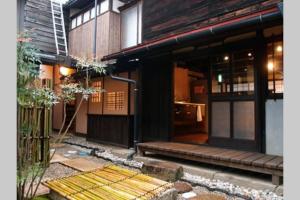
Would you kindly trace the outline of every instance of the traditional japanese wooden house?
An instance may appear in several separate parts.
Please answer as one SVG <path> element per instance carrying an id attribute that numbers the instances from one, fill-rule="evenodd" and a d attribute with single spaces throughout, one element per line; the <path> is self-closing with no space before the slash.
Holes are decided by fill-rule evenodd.
<path id="1" fill-rule="evenodd" d="M 104 61 L 113 60 L 117 69 L 133 68 L 137 70 L 139 91 L 138 108 L 138 128 L 139 142 L 162 141 L 198 144 L 277 155 L 282 155 L 283 151 L 283 55 L 283 29 L 282 0 L 258 0 L 244 1 L 232 0 L 222 1 L 216 0 L 180 1 L 175 0 L 155 1 L 130 1 L 119 8 L 121 15 L 121 26 L 120 51 L 103 57 Z M 91 117 L 88 125 L 94 128 L 93 133 L 96 138 L 101 131 Z"/>
<path id="2" fill-rule="evenodd" d="M 272 0 L 238 1 L 234 0 L 222 1 L 174 1 L 115 1 L 111 0 L 97 1 L 95 10 L 95 1 L 70 0 L 65 7 L 70 14 L 69 45 L 70 54 L 76 56 L 91 56 L 95 47 L 97 59 L 114 62 L 115 72 L 120 76 L 137 80 L 138 90 L 138 128 L 139 142 L 158 141 L 174 141 L 265 153 L 282 156 L 283 138 L 283 45 L 282 0 Z M 93 97 L 81 108 L 76 120 L 76 134 L 86 134 L 87 139 L 129 147 L 133 145 L 133 116 L 134 110 L 133 85 L 105 77 L 95 77 L 93 84 L 107 91 Z M 93 39 L 93 33 L 96 29 L 96 39 Z M 95 14 L 97 18 L 95 27 Z"/>

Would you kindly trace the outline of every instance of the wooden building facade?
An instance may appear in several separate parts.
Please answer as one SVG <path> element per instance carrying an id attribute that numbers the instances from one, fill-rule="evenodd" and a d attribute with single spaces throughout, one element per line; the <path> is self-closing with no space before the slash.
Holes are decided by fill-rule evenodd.
<path id="1" fill-rule="evenodd" d="M 283 137 L 282 105 L 283 99 L 283 42 L 282 1 L 276 0 L 238 1 L 234 0 L 222 1 L 175 1 L 142 1 L 142 43 L 123 49 L 119 52 L 105 56 L 103 60 L 115 59 L 117 67 L 122 68 L 131 66 L 134 60 L 139 74 L 140 97 L 139 102 L 139 142 L 156 141 L 172 141 L 205 145 L 259 152 L 277 155 L 282 155 Z M 138 1 L 132 1 L 120 8 L 123 12 L 135 5 Z"/>
<path id="2" fill-rule="evenodd" d="M 88 101 L 83 102 L 76 117 L 75 127 L 73 132 L 78 135 L 86 137 L 88 140 L 116 145 L 128 148 L 132 146 L 133 128 L 133 88 L 130 84 L 113 80 L 108 76 L 93 77 L 91 81 L 91 86 L 103 89 L 104 93 L 93 94 Z M 125 1 L 113 0 L 98 0 L 97 5 L 95 10 L 95 0 L 89 1 L 74 0 L 69 2 L 65 5 L 65 9 L 70 13 L 69 18 L 69 52 L 71 56 L 85 58 L 91 58 L 95 55 L 96 60 L 100 61 L 104 56 L 121 51 L 121 14 L 117 7 L 124 5 Z M 117 69 L 115 74 L 124 78 L 137 79 L 137 73 L 134 67 L 133 68 Z M 81 96 L 78 96 L 75 103 L 77 108 L 80 97 Z"/>
<path id="3" fill-rule="evenodd" d="M 83 57 L 93 55 L 93 42 L 96 42 L 96 55 L 99 60 L 115 62 L 115 75 L 136 80 L 138 88 L 138 128 L 139 142 L 158 141 L 172 141 L 214 146 L 272 154 L 282 156 L 283 136 L 282 104 L 283 100 L 283 33 L 282 0 L 205 0 L 189 1 L 169 0 L 163 1 L 133 0 L 129 1 L 99 0 L 96 12 L 93 1 L 72 0 L 66 7 L 69 13 L 69 47 L 71 55 Z M 133 143 L 133 115 L 134 111 L 133 86 L 127 83 L 116 81 L 108 77 L 95 77 L 92 84 L 107 91 L 91 98 L 81 109 L 76 121 L 76 133 L 83 134 L 90 140 L 130 147 Z M 94 22 L 95 14 L 97 18 L 96 40 L 93 40 Z"/>

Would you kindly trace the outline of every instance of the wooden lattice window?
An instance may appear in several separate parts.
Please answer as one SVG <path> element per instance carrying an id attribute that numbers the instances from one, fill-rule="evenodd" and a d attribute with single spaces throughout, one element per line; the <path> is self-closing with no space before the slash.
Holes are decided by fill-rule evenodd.
<path id="1" fill-rule="evenodd" d="M 110 110 L 114 111 L 119 110 L 125 109 L 124 108 L 124 101 L 125 93 L 123 91 L 120 91 L 116 92 L 108 92 L 107 95 L 107 109 Z"/>
<path id="2" fill-rule="evenodd" d="M 99 90 L 99 92 L 97 92 L 93 94 L 92 93 L 92 97 L 91 99 L 92 103 L 100 103 L 101 101 L 101 91 L 100 93 L 101 87 L 101 81 L 96 81 L 92 83 L 92 87 L 96 88 L 95 89 Z"/>

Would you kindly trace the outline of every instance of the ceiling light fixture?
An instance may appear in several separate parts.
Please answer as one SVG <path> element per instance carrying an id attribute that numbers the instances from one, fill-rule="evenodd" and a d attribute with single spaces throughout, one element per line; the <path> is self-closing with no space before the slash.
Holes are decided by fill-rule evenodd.
<path id="1" fill-rule="evenodd" d="M 276 52 L 282 52 L 283 49 L 281 45 L 277 46 L 276 50 L 278 51 Z"/>
<path id="2" fill-rule="evenodd" d="M 273 62 L 269 62 L 267 68 L 268 66 L 268 70 L 272 71 L 274 69 L 274 65 Z"/>

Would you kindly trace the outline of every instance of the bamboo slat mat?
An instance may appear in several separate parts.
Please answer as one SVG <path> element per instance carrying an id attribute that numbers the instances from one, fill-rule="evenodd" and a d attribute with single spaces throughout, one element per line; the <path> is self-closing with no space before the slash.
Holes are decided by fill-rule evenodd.
<path id="1" fill-rule="evenodd" d="M 146 200 L 151 199 L 170 188 L 173 187 L 173 184 L 130 170 L 113 165 L 109 165 L 101 169 L 98 169 L 93 171 L 85 172 L 75 175 L 45 182 L 44 185 L 45 185 L 62 196 L 67 199 L 74 200 Z"/>

